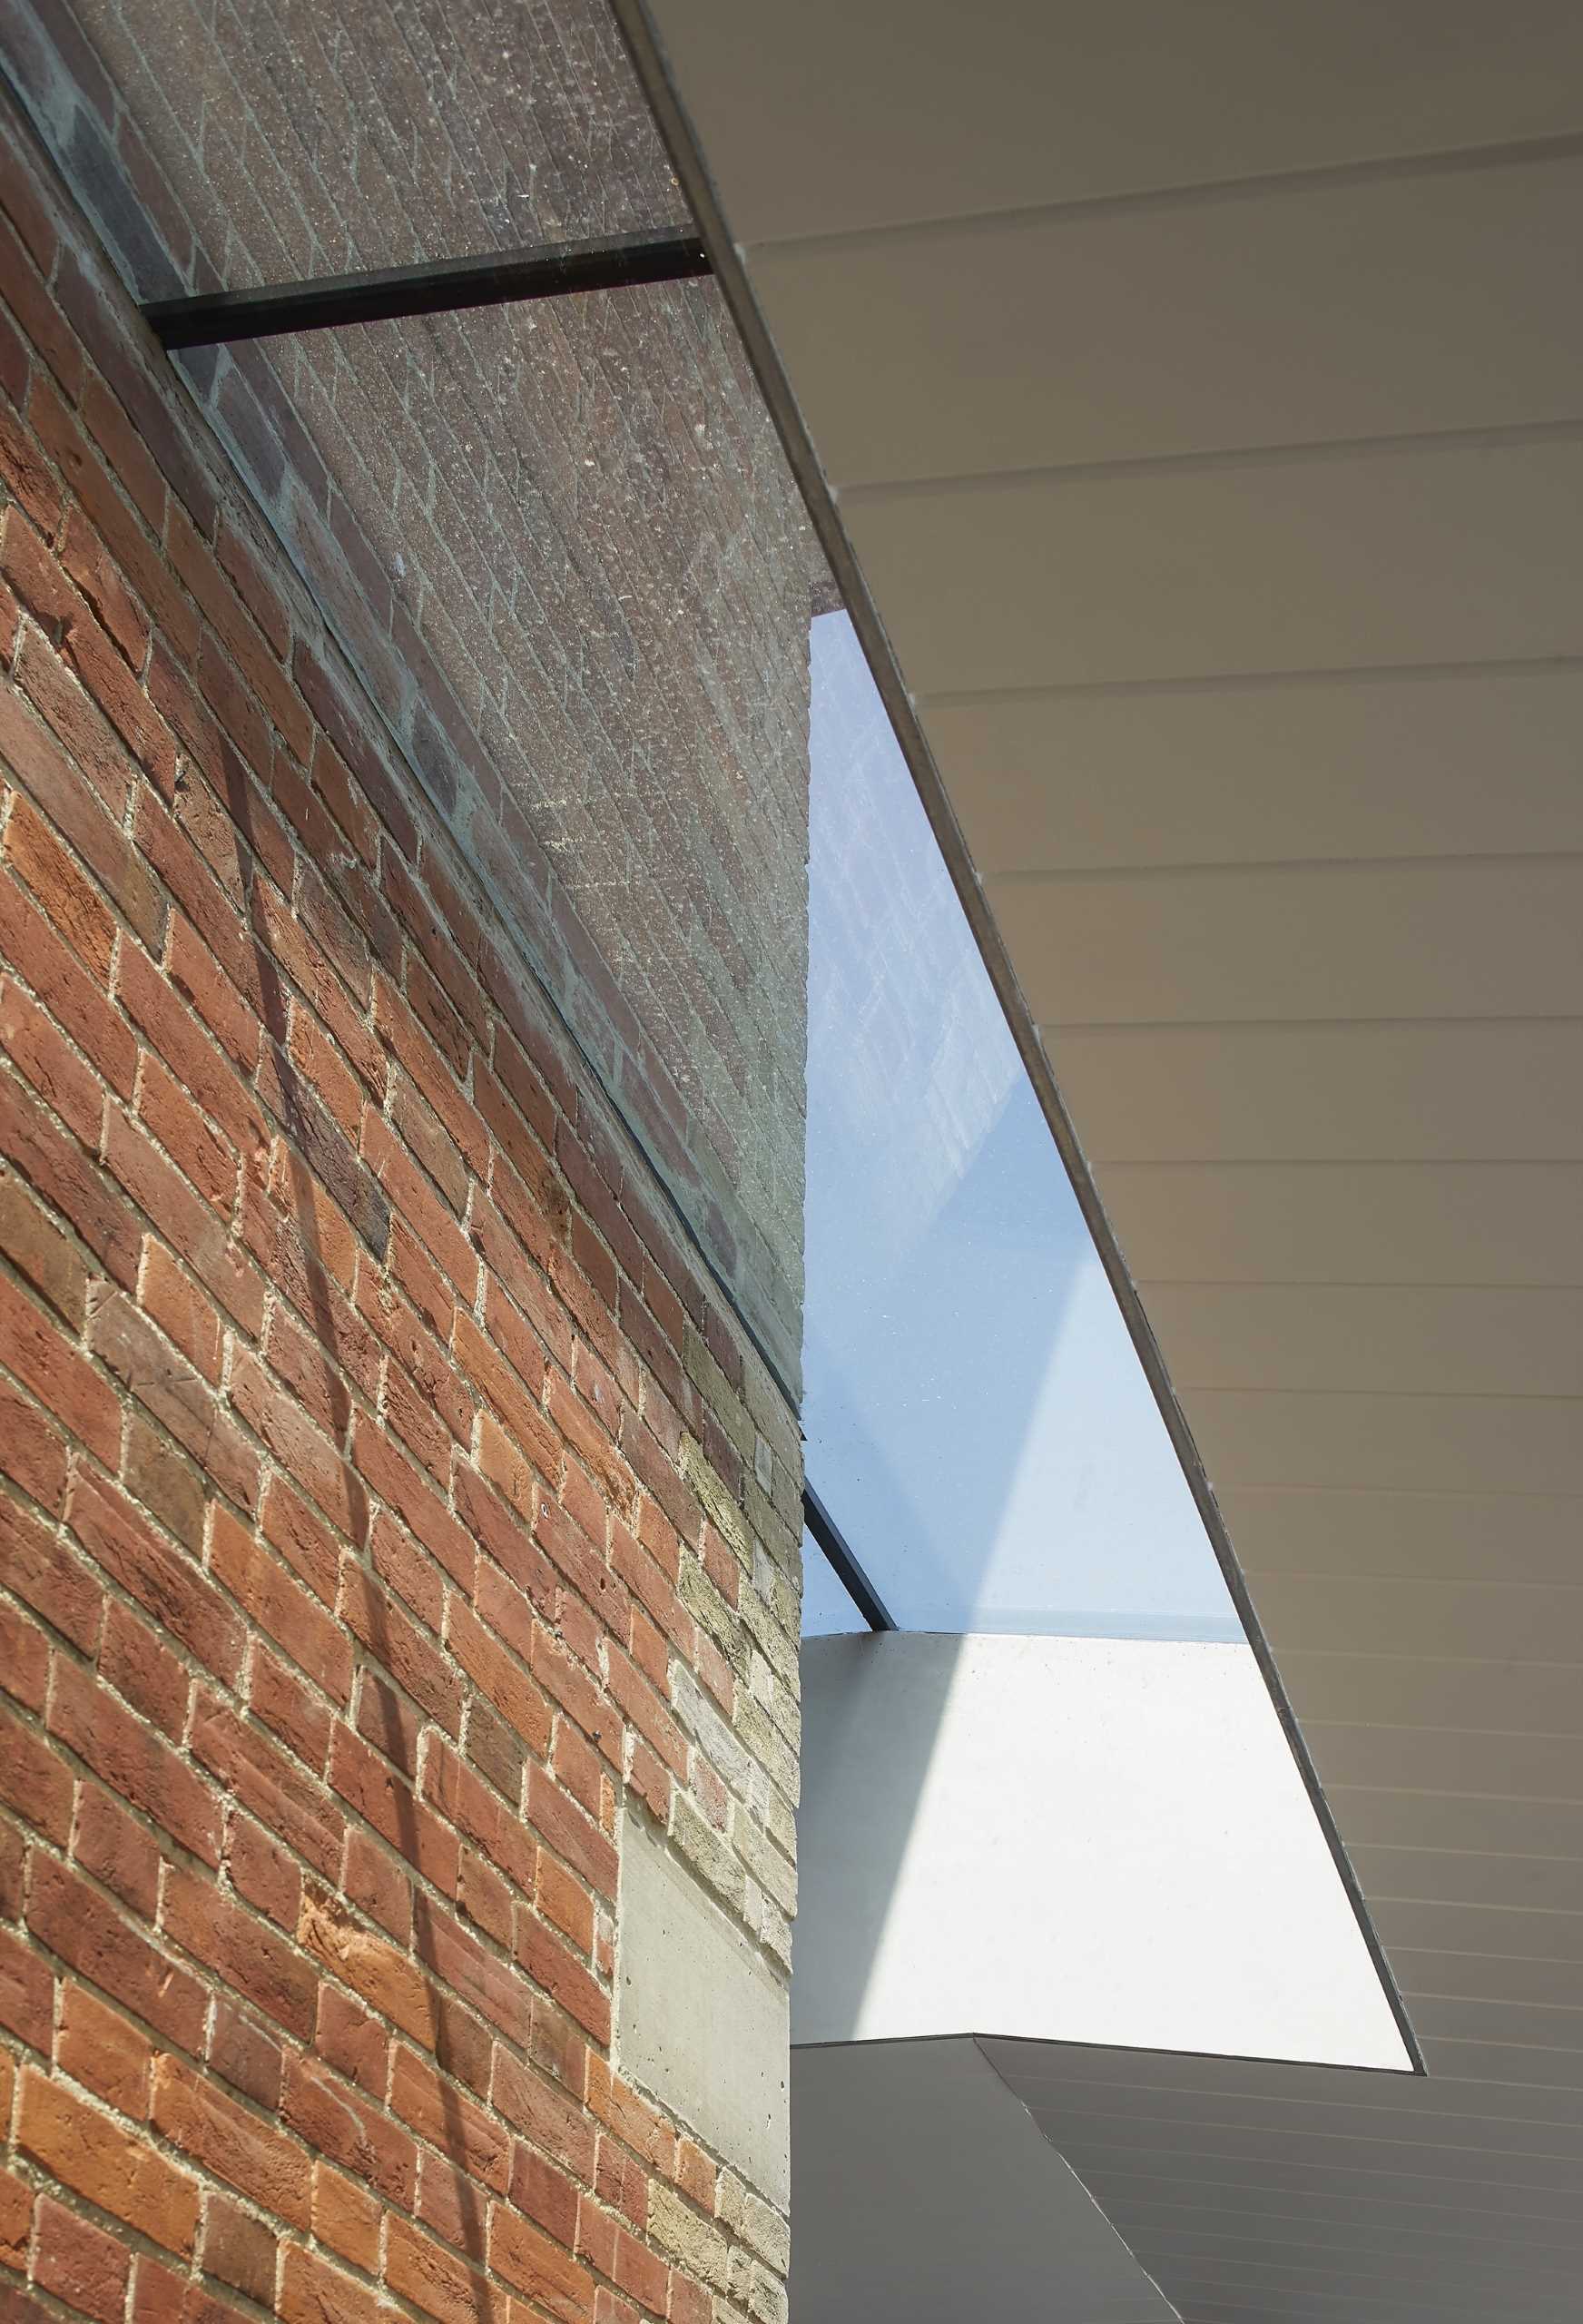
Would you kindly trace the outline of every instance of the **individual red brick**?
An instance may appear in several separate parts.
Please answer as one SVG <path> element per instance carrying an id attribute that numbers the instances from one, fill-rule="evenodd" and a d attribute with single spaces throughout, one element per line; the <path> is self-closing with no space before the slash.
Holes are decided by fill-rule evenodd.
<path id="1" fill-rule="evenodd" d="M 121 1408 L 111 1386 L 70 1343 L 59 1320 L 28 1298 L 12 1279 L 0 1276 L 0 1341 L 9 1370 L 37 1400 L 109 1467 L 118 1465 L 121 1433 Z"/>
<path id="2" fill-rule="evenodd" d="M 127 1202 L 74 1139 L 97 1147 L 106 1107 L 103 1089 L 69 1049 L 61 1035 L 11 977 L 0 980 L 0 1048 L 44 1101 L 10 1076 L 0 1076 L 0 1150 L 53 1206 L 64 1215 L 119 1283 L 134 1284 L 143 1228 Z M 75 1137 L 64 1137 L 44 1108 L 53 1108 Z"/>
<path id="3" fill-rule="evenodd" d="M 208 1294 L 193 1282 L 164 1245 L 147 1237 L 138 1288 L 139 1308 L 167 1335 L 211 1385 L 219 1382 L 224 1344 L 224 1322 Z"/>
<path id="4" fill-rule="evenodd" d="M 132 2260 L 122 2242 L 45 2195 L 40 2199 L 34 2231 L 34 2278 L 39 2287 L 97 2324 L 121 2324 Z"/>
<path id="5" fill-rule="evenodd" d="M 139 2121 L 147 2118 L 153 2047 L 145 2035 L 124 2017 L 108 2008 L 83 1986 L 69 1982 L 65 1986 L 56 2053 L 57 2066 L 122 2113 Z"/>
<path id="6" fill-rule="evenodd" d="M 24 2043 L 47 2055 L 51 2048 L 54 1980 L 48 1965 L 35 1955 L 24 1941 L 8 1930 L 0 1929 L 0 2024 Z"/>
<path id="7" fill-rule="evenodd" d="M 376 2320 L 391 2313 L 373 2290 L 352 2277 L 329 2265 L 321 2257 L 297 2245 L 287 2246 L 276 2312 L 283 2324 L 376 2324 Z"/>
<path id="8" fill-rule="evenodd" d="M 137 1118 L 154 1137 L 182 1173 L 222 1219 L 230 1218 L 236 1202 L 239 1163 L 235 1149 L 213 1128 L 151 1051 L 144 1050 L 141 1062 L 136 1103 Z"/>
<path id="9" fill-rule="evenodd" d="M 386 2280 L 393 2291 L 443 2324 L 506 2324 L 505 2297 L 486 2277 L 418 2226 L 393 2217 L 389 2223 Z"/>
<path id="10" fill-rule="evenodd" d="M 0 1689 L 10 1694 L 22 1708 L 38 1715 L 43 1709 L 47 1690 L 51 1643 L 43 1630 L 15 1607 L 0 1602 Z"/>
<path id="11" fill-rule="evenodd" d="M 278 1475 L 271 1477 L 266 1488 L 262 1512 L 262 1528 L 266 1538 L 324 1605 L 334 1605 L 339 1582 L 340 1548 L 334 1536 L 306 1502 Z"/>
<path id="12" fill-rule="evenodd" d="M 272 2305 L 276 2274 L 277 2235 L 267 2224 L 226 2198 L 212 2192 L 205 2200 L 200 2257 L 204 2272 L 265 2307 Z"/>
<path id="13" fill-rule="evenodd" d="M 60 1846 L 64 1845 L 70 1827 L 74 1786 L 70 1769 L 38 1733 L 0 1708 L 0 1800 Z"/>
<path id="14" fill-rule="evenodd" d="M 143 1918 L 152 1921 L 156 1909 L 161 1854 L 154 1836 L 116 1800 L 113 1795 L 93 1782 L 79 1785 L 71 1850 L 75 1862 L 114 1892 Z"/>
<path id="15" fill-rule="evenodd" d="M 115 918 L 54 831 L 25 798 L 18 796 L 14 802 L 5 833 L 5 861 L 25 883 L 55 931 L 102 990 L 108 988 L 117 931 Z"/>
<path id="16" fill-rule="evenodd" d="M 251 1077 L 258 1063 L 261 1039 L 261 1019 L 245 990 L 222 969 L 203 938 L 202 924 L 183 911 L 172 914 L 164 967 L 174 990 L 183 998 L 241 1072 Z M 257 980 L 257 964 L 249 947 L 238 955 L 249 989 Z"/>
<path id="17" fill-rule="evenodd" d="M 9 2170 L 0 2166 L 0 2265 L 21 2272 L 25 2270 L 35 2199 L 34 2189 Z"/>
<path id="18" fill-rule="evenodd" d="M 579 2192 L 576 2183 L 545 2156 L 519 2142 L 514 2152 L 510 2183 L 511 2200 L 517 2209 L 542 2226 L 570 2250 L 575 2242 Z"/>
<path id="19" fill-rule="evenodd" d="M 253 2019 L 241 2004 L 223 1993 L 214 2002 L 205 2054 L 211 2071 L 269 2113 L 278 2112 L 283 2080 L 284 2049 L 274 2031 Z"/>
<path id="20" fill-rule="evenodd" d="M 25 1493 L 49 1512 L 57 1512 L 64 1502 L 67 1468 L 67 1448 L 63 1436 L 44 1407 L 0 1380 L 0 1472 Z M 31 1522 L 25 1512 L 8 1501 L 6 1507 L 16 1509 L 15 1523 L 25 1525 Z M 12 1528 L 0 1517 L 0 1543 L 8 1539 Z"/>
<path id="21" fill-rule="evenodd" d="M 184 1731 L 192 1682 L 182 1661 L 163 1647 L 151 1627 L 116 1600 L 109 1606 L 98 1666 L 100 1679 L 166 1736 L 178 1742 Z"/>
<path id="22" fill-rule="evenodd" d="M 318 1692 L 260 1641 L 253 1650 L 249 1688 L 249 1707 L 254 1716 L 291 1750 L 318 1778 L 325 1773 L 334 1721 L 333 1711 Z"/>
<path id="23" fill-rule="evenodd" d="M 300 1908 L 303 1886 L 300 1870 L 290 1853 L 259 1824 L 238 1810 L 232 1816 L 227 1838 L 226 1858 L 237 1894 L 289 1932 L 294 1934 Z"/>
<path id="24" fill-rule="evenodd" d="M 186 2255 L 194 2246 L 199 2205 L 198 2184 L 150 2145 L 144 2136 L 125 2132 L 99 2111 L 74 2095 L 64 2085 L 29 2070 L 23 2077 L 17 2140 L 21 2149 L 61 2182 L 168 2250 Z M 160 2072 L 179 2073 L 175 2061 L 163 2060 Z"/>
<path id="25" fill-rule="evenodd" d="M 0 477 L 36 526 L 53 535 L 58 527 L 64 505 L 58 480 L 25 428 L 5 404 L 0 402 Z"/>
<path id="26" fill-rule="evenodd" d="M 317 2054 L 334 2071 L 374 2098 L 384 2098 L 388 2071 L 389 2041 L 388 2032 L 369 2013 L 326 1980 L 319 1984 L 313 2040 Z"/>
<path id="27" fill-rule="evenodd" d="M 596 1821 L 601 1812 L 605 1768 L 598 1755 L 569 1720 L 558 1721 L 551 1765 L 556 1781 Z"/>
<path id="28" fill-rule="evenodd" d="M 146 655 L 150 627 L 106 548 L 80 507 L 70 509 L 60 547 L 61 563 L 133 671 L 141 671 Z"/>
<path id="29" fill-rule="evenodd" d="M 314 2165 L 312 2187 L 312 2226 L 315 2238 L 357 2267 L 371 2271 L 378 2268 L 383 2206 L 369 2189 L 349 2178 L 320 2160 Z"/>
<path id="30" fill-rule="evenodd" d="M 269 2125 L 179 2059 L 166 2056 L 156 2062 L 152 2118 L 157 2130 L 191 2158 L 290 2225 L 306 2230 L 310 2218 L 307 2160 L 292 2139 Z"/>
<path id="31" fill-rule="evenodd" d="M 489 2260 L 492 2267 L 551 2316 L 562 2319 L 562 2324 L 581 2324 L 593 2314 L 593 2278 L 563 2250 L 516 2212 L 501 2204 L 495 2205 L 490 2219 Z"/>
<path id="32" fill-rule="evenodd" d="M 592 1955 L 595 1908 L 591 1894 L 546 1852 L 538 1856 L 536 1901 L 541 1914 L 567 1937 L 584 1955 Z"/>

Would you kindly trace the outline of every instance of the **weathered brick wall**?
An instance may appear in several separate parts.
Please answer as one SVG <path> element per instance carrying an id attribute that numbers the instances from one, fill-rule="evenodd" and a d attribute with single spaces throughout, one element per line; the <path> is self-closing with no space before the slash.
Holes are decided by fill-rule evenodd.
<path id="1" fill-rule="evenodd" d="M 15 118 L 0 120 L 0 2309 L 148 2324 L 275 2314 L 291 2323 L 703 2320 L 783 2312 L 784 2218 L 622 2078 L 610 2051 L 619 1839 L 626 1812 L 653 1818 L 763 1962 L 785 1969 L 793 1891 L 799 1443 L 794 1417 L 669 1215 L 649 1168 L 526 970 L 517 944 Z"/>
<path id="2" fill-rule="evenodd" d="M 796 1384 L 801 1324 L 809 580 L 817 560 L 805 515 L 718 290 L 697 282 L 209 350 L 180 362 L 398 742 L 405 747 L 785 1378 Z M 678 221 L 682 203 L 604 0 L 0 0 L 0 36 L 32 114 L 137 295 L 314 275 Z"/>

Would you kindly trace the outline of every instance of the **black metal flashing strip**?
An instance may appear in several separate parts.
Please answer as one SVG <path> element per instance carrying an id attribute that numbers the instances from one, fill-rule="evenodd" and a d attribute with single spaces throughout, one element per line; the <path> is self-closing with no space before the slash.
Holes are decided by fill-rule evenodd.
<path id="1" fill-rule="evenodd" d="M 816 1492 L 805 1483 L 802 1496 L 804 1524 L 870 1629 L 877 1631 L 894 1630 L 898 1626 Z"/>
<path id="2" fill-rule="evenodd" d="M 167 350 L 605 290 L 666 282 L 709 275 L 713 270 L 702 239 L 691 231 L 669 231 L 663 233 L 639 232 L 327 278 L 158 300 L 143 306 L 143 315 Z"/>
<path id="3" fill-rule="evenodd" d="M 1428 2073 L 1421 2047 L 1261 1625 L 1188 1423 L 1057 1085 L 1031 1010 L 981 885 L 893 650 L 748 276 L 651 14 L 652 0 L 610 0 L 621 33 L 674 167 L 713 261 L 713 268 L 1240 1617 L 1303 1784 L 1416 2075 Z"/>

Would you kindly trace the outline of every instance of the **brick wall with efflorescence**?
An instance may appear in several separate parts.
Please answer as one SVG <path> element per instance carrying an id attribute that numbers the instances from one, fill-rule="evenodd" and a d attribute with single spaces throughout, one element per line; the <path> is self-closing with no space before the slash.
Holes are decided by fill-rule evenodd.
<path id="1" fill-rule="evenodd" d="M 0 120 L 0 2314 L 190 2324 L 272 2315 L 294 2324 L 772 2319 L 783 2313 L 785 2219 L 611 2068 L 612 1981 L 623 1814 L 650 1817 L 764 1959 L 785 1970 L 793 1900 L 799 1435 L 788 1408 L 458 851 L 16 115 Z"/>
<path id="2" fill-rule="evenodd" d="M 431 798 L 458 838 L 783 1377 L 796 1383 L 801 1331 L 806 914 L 808 616 L 817 553 L 774 430 L 716 286 L 699 281 L 194 350 L 175 362 Z M 604 0 L 0 0 L 0 64 L 127 284 L 143 299 L 680 223 L 686 210 Z"/>

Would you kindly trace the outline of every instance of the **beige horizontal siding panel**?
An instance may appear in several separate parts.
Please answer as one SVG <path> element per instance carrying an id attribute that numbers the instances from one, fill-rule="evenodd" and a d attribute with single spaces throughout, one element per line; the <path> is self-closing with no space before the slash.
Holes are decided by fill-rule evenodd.
<path id="1" fill-rule="evenodd" d="M 1105 1165 L 1113 1161 L 1575 1161 L 1583 1159 L 1583 1024 L 1550 1022 L 1111 1029 L 1078 1031 L 1042 1027 L 1056 1076 L 1104 1190 Z"/>
<path id="2" fill-rule="evenodd" d="M 1583 1398 L 1583 1291 L 1562 1287 L 1371 1285 L 1152 1284 L 1144 1280 L 1139 1290 L 1177 1390 L 1185 1394 L 1200 1389 L 1371 1393 L 1384 1397 L 1404 1393 Z"/>
<path id="3" fill-rule="evenodd" d="M 1255 197 L 1240 189 L 1175 202 L 942 225 L 911 236 L 755 251 L 752 280 L 836 487 L 1562 421 L 1577 418 L 1583 316 L 1565 294 L 1567 264 L 1552 229 L 1557 213 L 1583 216 L 1583 159 L 1571 155 L 1374 179 L 1273 183 Z"/>
<path id="4" fill-rule="evenodd" d="M 1577 1561 L 1577 1581 L 1567 1586 L 1511 1587 L 1494 1581 L 1469 1583 L 1421 1581 L 1361 1575 L 1271 1572 L 1254 1564 L 1244 1566 L 1265 1635 L 1283 1669 L 1288 1648 L 1300 1656 L 1362 1653 L 1461 1661 L 1583 1666 L 1583 1560 Z M 1583 1674 L 1572 1685 L 1583 1699 Z"/>
<path id="5" fill-rule="evenodd" d="M 1134 1279 L 1151 1284 L 1469 1285 L 1583 1287 L 1583 1164 L 1126 1164 L 1110 1163 L 1101 1172 L 1104 1201 Z"/>
<path id="6" fill-rule="evenodd" d="M 1519 670 L 1455 667 L 1437 672 L 1185 684 L 1135 692 L 1015 694 L 922 701 L 921 716 L 981 875 L 1209 864 L 1528 853 L 1583 850 L 1583 792 L 1576 756 L 1583 716 L 1583 670 L 1537 664 Z"/>
<path id="7" fill-rule="evenodd" d="M 1569 439 L 1327 454 L 1185 469 L 1157 467 L 1114 477 L 1021 479 L 843 497 L 842 513 L 910 686 L 921 694 L 1433 664 L 1542 659 L 1583 653 L 1583 442 Z"/>
<path id="8" fill-rule="evenodd" d="M 1535 1585 L 1583 1583 L 1583 1500 L 1524 1493 L 1496 1494 L 1222 1485 L 1218 1498 L 1244 1569 L 1267 1579 L 1284 1574 L 1313 1575 L 1322 1587 L 1349 1577 L 1481 1585 L 1509 1595 Z"/>
<path id="9" fill-rule="evenodd" d="M 1538 0 L 1460 0 L 1450 26 L 1442 0 L 1396 0 L 1388 11 L 1362 0 L 1335 0 L 1324 9 L 1273 11 L 1260 0 L 1186 11 L 1166 0 L 994 0 L 969 9 L 956 0 L 805 0 L 794 9 L 753 0 L 655 0 L 654 15 L 740 240 L 845 232 L 959 212 L 1127 195 L 1160 188 L 1554 136 L 1583 127 L 1583 32 L 1573 11 Z"/>
<path id="10" fill-rule="evenodd" d="M 1583 1013 L 1583 856 L 1558 859 L 1224 869 L 988 880 L 986 891 L 1036 1015 L 1051 1024 L 1558 1017 Z"/>

